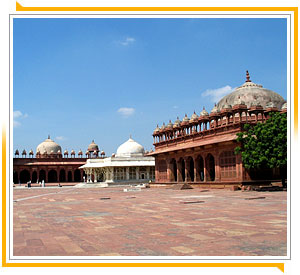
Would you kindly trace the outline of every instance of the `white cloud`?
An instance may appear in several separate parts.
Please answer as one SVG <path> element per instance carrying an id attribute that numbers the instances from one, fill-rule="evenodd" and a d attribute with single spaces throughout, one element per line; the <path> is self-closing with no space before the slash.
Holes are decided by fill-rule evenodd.
<path id="1" fill-rule="evenodd" d="M 14 111 L 13 114 L 13 127 L 18 127 L 22 124 L 21 123 L 19 120 L 19 119 L 23 119 L 28 117 L 28 114 L 27 113 L 23 114 L 21 111 L 17 110 L 18 111 Z"/>
<path id="2" fill-rule="evenodd" d="M 210 97 L 210 100 L 214 103 L 216 103 L 226 95 L 233 91 L 235 89 L 228 85 L 225 86 L 220 88 L 214 89 L 209 89 L 202 93 L 202 96 L 205 97 Z"/>
<path id="3" fill-rule="evenodd" d="M 127 45 L 132 44 L 137 40 L 135 38 L 131 37 L 126 37 L 124 40 L 119 42 L 120 44 L 124 46 L 129 46 Z"/>
<path id="4" fill-rule="evenodd" d="M 54 139 L 59 140 L 66 140 L 66 137 L 62 136 L 58 136 Z"/>
<path id="5" fill-rule="evenodd" d="M 16 128 L 14 127 L 18 127 L 22 124 L 19 122 L 14 120 L 13 123 L 13 127 Z"/>
<path id="6" fill-rule="evenodd" d="M 122 107 L 120 108 L 119 108 L 117 112 L 121 114 L 122 116 L 126 118 L 134 114 L 135 110 L 134 108 Z"/>

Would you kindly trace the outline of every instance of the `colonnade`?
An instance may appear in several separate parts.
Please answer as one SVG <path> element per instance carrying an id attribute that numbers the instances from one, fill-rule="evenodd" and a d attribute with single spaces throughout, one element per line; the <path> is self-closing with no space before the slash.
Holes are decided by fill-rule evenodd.
<path id="1" fill-rule="evenodd" d="M 235 156 L 232 149 L 220 153 L 215 151 L 213 152 L 208 152 L 201 154 L 194 154 L 178 156 L 173 158 L 169 157 L 164 158 L 160 156 L 160 157 L 156 159 L 156 182 L 187 182 L 191 183 L 196 182 L 219 182 L 222 180 L 242 180 L 242 164 L 240 156 Z"/>

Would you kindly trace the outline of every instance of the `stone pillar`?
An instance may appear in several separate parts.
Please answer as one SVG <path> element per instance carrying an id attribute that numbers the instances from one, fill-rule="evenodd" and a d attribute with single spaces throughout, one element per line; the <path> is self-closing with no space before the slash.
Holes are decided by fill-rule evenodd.
<path id="1" fill-rule="evenodd" d="M 204 181 L 202 182 L 207 182 L 207 175 L 206 160 L 206 155 L 203 155 L 203 163 L 204 177 Z"/>
<path id="2" fill-rule="evenodd" d="M 150 177 L 150 167 L 146 167 L 146 175 L 148 176 L 146 176 L 149 181 Z"/>
<path id="3" fill-rule="evenodd" d="M 188 160 L 188 158 L 184 158 L 185 166 L 185 182 L 190 182 L 191 180 L 190 173 L 189 169 L 190 171 L 190 164 Z"/>
<path id="4" fill-rule="evenodd" d="M 200 181 L 200 177 L 199 177 L 197 168 L 196 157 L 193 157 L 194 167 L 194 182 Z"/>
<path id="5" fill-rule="evenodd" d="M 169 159 L 166 160 L 167 166 L 167 181 L 169 182 L 173 181 L 172 169 L 171 164 Z"/>
<path id="6" fill-rule="evenodd" d="M 214 154 L 213 156 L 215 160 L 215 181 L 219 181 L 221 180 L 220 169 L 219 154 Z"/>
<path id="7" fill-rule="evenodd" d="M 126 180 L 129 180 L 129 167 L 126 167 Z"/>
<path id="8" fill-rule="evenodd" d="M 176 160 L 177 166 L 177 180 L 178 182 L 182 182 L 183 181 L 181 172 L 182 166 L 180 160 Z"/>
<path id="9" fill-rule="evenodd" d="M 98 175 L 96 169 L 94 171 L 94 180 L 95 184 L 97 181 L 97 177 Z"/>
<path id="10" fill-rule="evenodd" d="M 136 180 L 139 180 L 139 167 L 136 167 Z"/>

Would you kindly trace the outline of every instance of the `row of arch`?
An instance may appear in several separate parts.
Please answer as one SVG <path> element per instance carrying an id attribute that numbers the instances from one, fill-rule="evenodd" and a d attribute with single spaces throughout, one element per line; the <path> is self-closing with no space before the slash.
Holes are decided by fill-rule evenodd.
<path id="1" fill-rule="evenodd" d="M 215 181 L 217 177 L 218 179 L 235 178 L 237 174 L 236 173 L 236 157 L 233 151 L 224 151 L 219 156 L 215 156 L 209 152 L 204 158 L 201 154 L 195 157 L 190 156 L 186 157 L 174 158 L 166 160 L 162 160 L 158 161 L 158 181 L 179 182 L 194 182 Z"/>
<path id="2" fill-rule="evenodd" d="M 15 184 L 18 183 L 26 183 L 30 181 L 33 183 L 45 181 L 44 182 L 54 183 L 57 182 L 80 182 L 83 180 L 82 176 L 83 176 L 82 172 L 78 169 L 77 169 L 73 171 L 67 171 L 64 169 L 59 170 L 59 171 L 52 169 L 48 171 L 42 169 L 38 171 L 32 171 L 32 174 L 28 169 L 24 169 L 19 172 L 15 171 L 13 173 L 13 181 Z"/>

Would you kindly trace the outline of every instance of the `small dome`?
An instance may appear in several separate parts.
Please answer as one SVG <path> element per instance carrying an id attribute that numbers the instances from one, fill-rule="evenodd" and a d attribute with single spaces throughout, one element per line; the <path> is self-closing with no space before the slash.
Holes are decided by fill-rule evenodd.
<path id="1" fill-rule="evenodd" d="M 114 153 L 113 152 L 112 157 L 115 157 L 117 155 Z"/>
<path id="2" fill-rule="evenodd" d="M 46 148 L 43 153 L 43 154 L 47 155 L 45 154 L 48 154 Z"/>
<path id="3" fill-rule="evenodd" d="M 266 104 L 266 109 L 269 108 L 276 108 L 275 104 L 271 101 Z"/>
<path id="4" fill-rule="evenodd" d="M 130 137 L 127 141 L 118 147 L 116 155 L 118 157 L 124 157 L 139 156 L 143 156 L 144 154 L 144 147 L 135 141 Z"/>
<path id="5" fill-rule="evenodd" d="M 205 107 L 202 108 L 204 109 L 200 112 L 200 116 L 208 116 L 209 115 L 207 111 L 206 112 Z"/>
<path id="6" fill-rule="evenodd" d="M 87 150 L 85 154 L 88 155 L 89 155 L 89 151 Z"/>
<path id="7" fill-rule="evenodd" d="M 261 103 L 259 102 L 261 101 L 258 101 L 256 96 L 254 96 L 254 99 L 252 103 L 251 101 L 250 108 L 253 107 L 262 107 Z"/>
<path id="8" fill-rule="evenodd" d="M 173 127 L 179 127 L 181 123 L 181 122 L 178 116 L 177 115 L 177 120 L 174 122 Z"/>
<path id="9" fill-rule="evenodd" d="M 215 104 L 212 110 L 211 109 L 211 114 L 216 114 L 220 113 L 220 112 L 216 104 Z"/>
<path id="10" fill-rule="evenodd" d="M 238 96 L 237 99 L 234 100 L 233 105 L 233 106 L 238 105 L 245 105 L 245 101 L 241 100 L 240 96 Z"/>
<path id="11" fill-rule="evenodd" d="M 190 121 L 193 122 L 191 121 L 196 121 L 198 118 L 198 116 L 195 112 L 195 110 L 191 117 Z"/>
<path id="12" fill-rule="evenodd" d="M 64 155 L 67 155 L 68 154 L 68 150 L 65 150 L 64 153 Z"/>
<path id="13" fill-rule="evenodd" d="M 93 139 L 91 143 L 88 147 L 88 151 L 91 152 L 95 151 L 95 149 L 98 153 L 99 152 L 99 148 L 97 144 L 96 145 Z"/>
<path id="14" fill-rule="evenodd" d="M 78 153 L 78 155 L 83 155 L 83 153 L 81 149 L 80 149 Z"/>
<path id="15" fill-rule="evenodd" d="M 29 151 L 29 155 L 33 155 L 34 153 L 32 149 Z"/>
<path id="16" fill-rule="evenodd" d="M 22 155 L 26 155 L 27 153 L 25 149 L 22 151 Z"/>
<path id="17" fill-rule="evenodd" d="M 19 155 L 19 151 L 18 148 L 15 152 L 15 155 Z"/>
<path id="18" fill-rule="evenodd" d="M 160 129 L 160 131 L 164 131 L 166 127 L 164 122 L 162 126 Z"/>
<path id="19" fill-rule="evenodd" d="M 57 150 L 59 151 L 56 153 L 61 154 L 61 150 Z"/>
<path id="20" fill-rule="evenodd" d="M 186 113 L 185 116 L 182 121 L 183 122 L 189 122 L 189 119 Z"/>
<path id="21" fill-rule="evenodd" d="M 285 102 L 282 106 L 281 110 L 282 109 L 283 110 L 287 109 L 287 102 Z"/>
<path id="22" fill-rule="evenodd" d="M 55 151 L 51 150 L 50 154 L 54 154 L 54 152 Z"/>
<path id="23" fill-rule="evenodd" d="M 102 156 L 106 154 L 105 153 L 104 151 L 101 151 L 101 154 Z"/>
<path id="24" fill-rule="evenodd" d="M 169 122 L 166 127 L 166 128 L 171 129 L 173 128 L 173 125 L 170 119 Z"/>
<path id="25" fill-rule="evenodd" d="M 71 155 L 75 155 L 75 151 L 73 149 L 71 152 Z"/>
<path id="26" fill-rule="evenodd" d="M 226 98 L 225 104 L 222 106 L 221 110 L 226 109 L 232 109 L 232 106 L 229 104 L 228 103 Z"/>
<path id="27" fill-rule="evenodd" d="M 94 150 L 93 155 L 98 155 L 98 151 L 96 150 Z"/>
<path id="28" fill-rule="evenodd" d="M 156 133 L 160 131 L 160 129 L 157 123 L 157 126 L 154 131 L 154 133 Z"/>
<path id="29" fill-rule="evenodd" d="M 48 136 L 48 138 L 43 142 L 38 145 L 36 151 L 39 151 L 48 154 L 50 154 L 52 150 L 53 152 L 53 153 L 57 154 L 60 149 L 61 152 L 61 146 L 56 143 L 52 140 L 51 141 L 50 136 Z"/>

